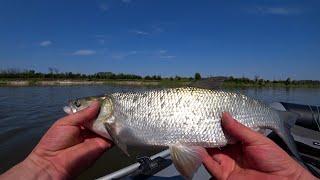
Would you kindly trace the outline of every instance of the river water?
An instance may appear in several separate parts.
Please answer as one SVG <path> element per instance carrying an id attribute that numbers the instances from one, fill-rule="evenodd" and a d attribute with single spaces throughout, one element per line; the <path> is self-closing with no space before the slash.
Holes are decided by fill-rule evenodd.
<path id="1" fill-rule="evenodd" d="M 99 85 L 95 86 L 90 86 L 34 87 L 0 87 L 0 174 L 22 160 L 28 155 L 44 133 L 55 121 L 65 115 L 62 109 L 69 99 L 74 99 L 74 98 L 115 92 L 136 91 L 147 89 L 152 87 L 115 86 L 113 85 Z M 314 105 L 320 105 L 320 89 L 301 89 L 297 88 L 293 89 L 277 88 L 256 89 L 251 88 L 247 89 L 229 89 L 229 90 L 243 93 L 267 103 L 278 101 Z M 128 158 L 115 147 L 108 151 L 89 169 L 80 175 L 79 179 L 92 179 L 102 176 L 134 162 L 137 156 L 149 155 L 158 150 L 141 148 L 130 148 L 129 151 L 132 157 Z"/>

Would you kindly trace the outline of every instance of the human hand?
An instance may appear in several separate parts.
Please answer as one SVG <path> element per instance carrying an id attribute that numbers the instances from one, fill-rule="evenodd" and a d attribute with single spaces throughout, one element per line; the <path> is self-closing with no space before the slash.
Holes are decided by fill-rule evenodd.
<path id="1" fill-rule="evenodd" d="M 228 113 L 223 113 L 221 122 L 225 132 L 227 133 L 235 139 L 241 142 L 231 145 L 229 145 L 220 149 L 212 148 L 207 150 L 208 153 L 203 156 L 203 162 L 208 171 L 217 179 L 269 179 L 273 178 L 278 179 L 317 179 L 313 176 L 272 141 L 261 134 L 252 130 L 233 119 Z"/>
<path id="2" fill-rule="evenodd" d="M 25 160 L 2 175 L 3 178 L 14 179 L 38 178 L 61 179 L 68 179 L 73 178 L 80 174 L 84 170 L 92 165 L 105 151 L 107 149 L 111 147 L 111 143 L 108 141 L 96 135 L 85 128 L 85 125 L 97 117 L 99 110 L 99 102 L 94 102 L 90 107 L 71 115 L 69 115 L 55 122 L 42 138 L 38 144 Z"/>

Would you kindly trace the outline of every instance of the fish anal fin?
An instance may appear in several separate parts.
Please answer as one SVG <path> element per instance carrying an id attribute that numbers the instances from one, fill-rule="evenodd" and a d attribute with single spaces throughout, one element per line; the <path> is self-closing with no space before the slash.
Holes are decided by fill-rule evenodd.
<path id="1" fill-rule="evenodd" d="M 107 130 L 113 141 L 119 149 L 120 149 L 128 156 L 130 156 L 127 149 L 127 145 L 120 140 L 117 135 L 118 133 L 116 132 L 120 129 L 116 123 L 104 123 L 105 127 Z"/>
<path id="2" fill-rule="evenodd" d="M 201 147 L 197 146 L 186 146 L 178 144 L 176 145 L 169 146 L 171 157 L 172 160 L 176 168 L 180 173 L 183 176 L 187 179 L 192 179 L 192 178 L 194 174 L 202 163 L 201 155 L 201 151 L 205 151 L 205 149 Z"/>

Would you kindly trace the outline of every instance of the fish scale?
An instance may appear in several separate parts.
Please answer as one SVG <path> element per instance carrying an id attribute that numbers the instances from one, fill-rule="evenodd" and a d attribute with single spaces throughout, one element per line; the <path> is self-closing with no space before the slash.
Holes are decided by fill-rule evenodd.
<path id="1" fill-rule="evenodd" d="M 115 120 L 120 124 L 122 128 L 126 128 L 125 133 L 119 134 L 119 138 L 126 140 L 126 143 L 134 145 L 143 143 L 148 145 L 167 146 L 178 143 L 189 145 L 200 145 L 206 147 L 212 147 L 223 146 L 227 144 L 227 138 L 221 128 L 220 119 L 222 112 L 228 111 L 241 123 L 257 131 L 259 127 L 266 126 L 273 128 L 278 123 L 271 123 L 280 120 L 276 113 L 271 109 L 262 103 L 243 95 L 235 93 L 222 91 L 193 88 L 176 88 L 172 89 L 153 90 L 144 92 L 126 93 L 116 93 L 109 95 L 113 103 Z M 134 137 L 134 141 L 127 136 Z M 119 133 L 123 130 L 119 128 Z"/>

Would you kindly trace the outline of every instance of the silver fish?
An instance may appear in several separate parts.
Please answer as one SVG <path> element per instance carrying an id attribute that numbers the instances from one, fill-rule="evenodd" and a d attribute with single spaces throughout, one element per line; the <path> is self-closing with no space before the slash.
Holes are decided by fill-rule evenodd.
<path id="1" fill-rule="evenodd" d="M 288 127 L 287 122 L 294 123 L 296 116 L 288 113 L 275 111 L 267 105 L 259 101 L 253 99 L 241 94 L 216 90 L 212 90 L 186 87 L 188 88 L 173 88 L 127 93 L 115 93 L 101 96 L 78 99 L 70 102 L 69 106 L 63 109 L 68 113 L 74 113 L 89 106 L 92 101 L 96 100 L 100 101 L 101 105 L 100 114 L 90 127 L 93 131 L 105 137 L 113 140 L 115 144 L 127 154 L 127 145 L 137 145 L 166 146 L 170 148 L 173 162 L 182 175 L 187 178 L 191 178 L 201 163 L 198 151 L 198 147 L 222 147 L 233 141 L 222 129 L 220 121 L 222 112 L 228 112 L 241 123 L 250 128 L 256 131 L 268 129 L 274 130 L 284 141 L 292 152 L 298 157 L 298 154 Z"/>

